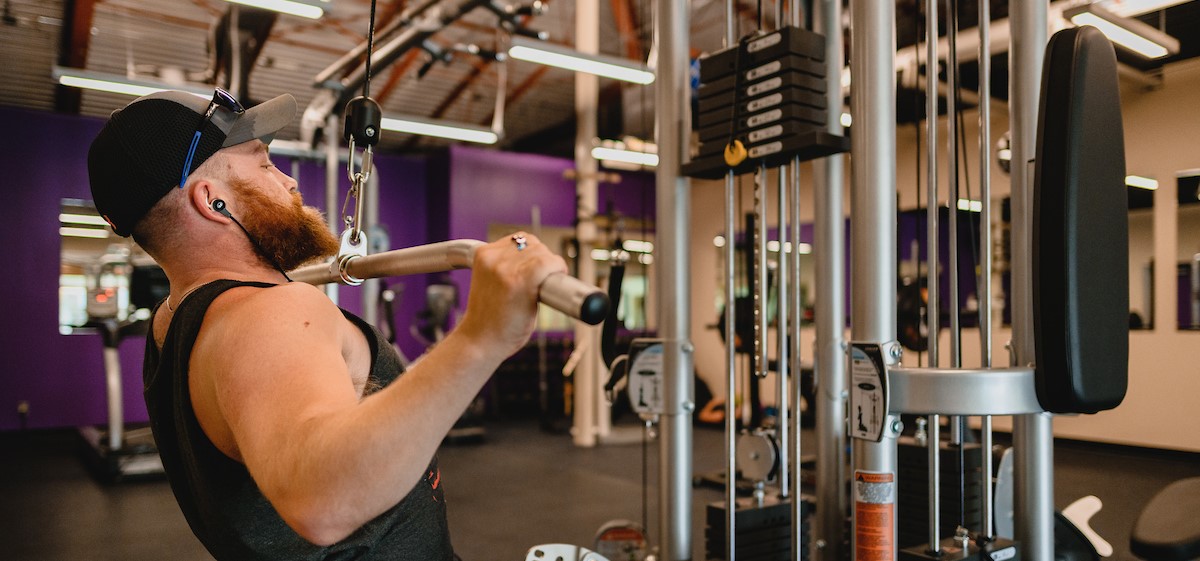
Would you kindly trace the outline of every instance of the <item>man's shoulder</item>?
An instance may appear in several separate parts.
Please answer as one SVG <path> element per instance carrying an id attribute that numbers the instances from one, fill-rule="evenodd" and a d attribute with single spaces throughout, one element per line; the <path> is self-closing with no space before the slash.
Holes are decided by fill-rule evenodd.
<path id="1" fill-rule="evenodd" d="M 253 331 L 258 328 L 276 328 L 280 325 L 290 325 L 297 322 L 303 327 L 325 324 L 335 325 L 338 321 L 344 319 L 338 307 L 317 287 L 303 283 L 291 283 L 266 287 L 238 287 L 230 290 L 214 301 L 205 322 L 220 326 Z"/>

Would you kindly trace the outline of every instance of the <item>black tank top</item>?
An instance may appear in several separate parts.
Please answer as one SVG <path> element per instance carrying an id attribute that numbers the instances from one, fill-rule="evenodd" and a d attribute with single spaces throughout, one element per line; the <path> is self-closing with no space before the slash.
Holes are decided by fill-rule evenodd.
<path id="1" fill-rule="evenodd" d="M 318 547 L 300 536 L 285 523 L 256 486 L 244 465 L 226 456 L 207 438 L 192 410 L 188 380 L 190 354 L 208 308 L 219 295 L 232 288 L 243 286 L 266 288 L 274 285 L 223 280 L 206 284 L 182 302 L 170 324 L 161 353 L 152 336 L 148 337 L 144 368 L 144 394 L 155 440 L 173 491 L 189 525 L 208 551 L 218 560 L 301 560 L 324 561 L 373 560 L 454 560 L 446 519 L 445 502 L 436 457 L 431 461 L 425 475 L 401 502 L 372 520 L 343 541 L 328 547 Z M 374 328 L 361 319 L 343 310 L 344 316 L 362 330 L 370 346 L 372 358 L 369 387 L 384 387 L 399 376 L 403 368 L 396 352 Z"/>

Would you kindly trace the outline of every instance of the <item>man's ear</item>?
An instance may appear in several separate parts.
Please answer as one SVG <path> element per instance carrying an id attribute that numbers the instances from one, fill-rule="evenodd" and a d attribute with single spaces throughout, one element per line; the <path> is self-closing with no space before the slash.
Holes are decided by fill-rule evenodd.
<path id="1" fill-rule="evenodd" d="M 189 204 L 204 218 L 224 224 L 231 223 L 226 210 L 224 213 L 224 204 L 219 211 L 214 205 L 214 201 L 225 201 L 228 196 L 225 189 L 215 183 L 206 179 L 190 182 L 188 189 Z"/>

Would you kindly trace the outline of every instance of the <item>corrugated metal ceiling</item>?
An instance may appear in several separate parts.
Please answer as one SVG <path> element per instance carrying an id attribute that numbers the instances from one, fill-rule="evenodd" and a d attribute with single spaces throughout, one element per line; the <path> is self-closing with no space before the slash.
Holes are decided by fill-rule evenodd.
<path id="1" fill-rule="evenodd" d="M 12 17 L 0 24 L 0 52 L 4 61 L 5 79 L 0 80 L 0 104 L 52 111 L 56 106 L 56 88 L 50 70 L 61 58 L 62 35 L 80 6 L 94 6 L 84 66 L 88 70 L 162 80 L 174 76 L 213 83 L 204 73 L 210 68 L 209 45 L 215 27 L 231 5 L 222 0 L 1 0 Z M 313 77 L 366 38 L 370 0 L 332 0 L 326 17 L 316 21 L 280 15 L 250 76 L 248 98 L 261 100 L 283 93 L 293 94 L 303 109 L 315 95 Z M 371 92 L 382 103 L 386 114 L 431 117 L 483 126 L 490 124 L 498 85 L 498 65 L 463 55 L 448 64 L 437 64 L 422 77 L 416 75 L 424 60 L 423 53 L 415 63 L 403 65 L 404 57 L 389 67 L 377 70 Z M 562 135 L 563 126 L 574 119 L 572 73 L 519 61 L 507 62 L 507 91 L 511 101 L 506 111 L 504 145 L 536 146 L 542 135 Z M 644 54 L 649 50 L 652 0 L 601 0 L 601 51 L 628 58 L 633 50 Z M 486 48 L 495 46 L 497 17 L 479 8 L 435 35 L 432 40 L 445 47 L 458 43 L 476 43 Z M 724 1 L 696 0 L 692 2 L 691 44 L 695 52 L 719 50 L 724 32 Z M 529 27 L 550 32 L 552 41 L 572 45 L 575 4 L 572 0 L 547 0 L 548 12 L 528 20 Z M 80 95 L 79 114 L 103 117 L 130 100 L 126 96 L 88 91 Z M 444 145 L 444 141 L 387 132 L 382 150 L 405 150 Z M 775 3 L 737 0 L 742 33 L 753 28 L 758 7 L 773 14 Z M 1200 1 L 1193 1 L 1167 11 L 1167 31 L 1179 30 L 1172 20 L 1194 21 Z M 614 16 L 614 5 L 632 14 L 635 31 L 626 38 Z M 399 11 L 416 0 L 378 0 L 378 14 Z M 647 105 L 653 98 L 651 91 L 604 97 Z M 1191 57 L 1200 31 L 1193 28 L 1183 40 Z M 914 12 L 917 0 L 898 0 L 898 14 Z M 298 119 L 279 138 L 299 138 Z M 462 0 L 444 0 L 439 7 L 447 11 Z M 632 115 L 642 115 L 641 108 L 626 108 Z M 614 88 L 614 82 L 601 80 L 601 87 Z"/>

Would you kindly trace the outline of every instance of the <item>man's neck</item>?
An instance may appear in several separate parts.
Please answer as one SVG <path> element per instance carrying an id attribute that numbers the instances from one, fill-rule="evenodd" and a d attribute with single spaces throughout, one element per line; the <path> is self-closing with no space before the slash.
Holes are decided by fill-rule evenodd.
<path id="1" fill-rule="evenodd" d="M 227 263 L 199 265 L 193 263 L 174 267 L 163 266 L 170 281 L 171 293 L 169 300 L 175 307 L 186 292 L 216 280 L 227 279 L 281 284 L 288 281 L 283 273 L 260 262 L 249 262 L 232 259 Z"/>

